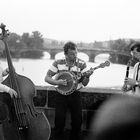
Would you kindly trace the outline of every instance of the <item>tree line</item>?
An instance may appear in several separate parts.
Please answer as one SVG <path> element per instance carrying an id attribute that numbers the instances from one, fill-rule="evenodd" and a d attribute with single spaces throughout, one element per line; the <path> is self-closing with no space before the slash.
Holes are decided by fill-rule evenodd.
<path id="1" fill-rule="evenodd" d="M 62 48 L 65 43 L 64 41 L 60 41 L 51 39 L 48 41 L 47 41 L 39 31 L 34 31 L 30 34 L 28 33 L 24 33 L 21 35 L 19 35 L 15 33 L 10 33 L 9 37 L 8 37 L 7 41 L 10 51 L 12 57 L 15 58 L 35 58 L 37 59 L 42 57 L 43 55 L 43 51 L 45 48 L 46 50 L 48 46 L 49 48 L 54 47 L 60 47 Z M 130 47 L 132 43 L 136 42 L 136 40 L 134 39 L 118 39 L 116 40 L 112 40 L 101 42 L 103 41 L 95 41 L 90 43 L 80 42 L 77 43 L 77 46 L 83 48 L 90 48 L 107 49 L 112 50 L 118 52 L 118 53 L 116 53 L 116 58 L 114 54 L 113 53 L 110 59 L 111 59 L 111 61 L 115 63 L 117 61 L 117 62 L 125 65 L 130 57 Z M 0 41 L 0 48 L 1 52 L 2 52 L 0 56 L 3 58 L 7 55 L 5 55 L 4 47 Z M 119 51 L 120 53 L 121 51 L 119 58 L 117 55 L 119 55 Z M 122 55 L 123 52 L 126 55 Z M 116 59 L 117 57 L 117 60 Z"/>
<path id="2" fill-rule="evenodd" d="M 10 33 L 9 38 L 8 36 L 7 42 L 9 47 L 10 53 L 13 58 L 39 58 L 43 56 L 43 52 L 37 50 L 42 49 L 43 49 L 43 44 L 44 40 L 43 37 L 39 31 L 35 31 L 30 34 L 28 33 L 23 33 L 21 36 L 15 33 Z M 2 53 L 1 52 L 1 57 L 5 57 L 6 56 L 5 53 L 4 47 L 1 41 L 0 49 Z M 23 51 L 24 50 L 26 51 Z"/>

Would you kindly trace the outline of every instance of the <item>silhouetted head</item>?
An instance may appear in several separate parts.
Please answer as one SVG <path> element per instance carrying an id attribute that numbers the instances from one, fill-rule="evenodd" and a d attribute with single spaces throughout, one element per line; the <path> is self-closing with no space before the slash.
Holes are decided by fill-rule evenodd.
<path id="1" fill-rule="evenodd" d="M 91 129 L 90 140 L 140 140 L 140 97 L 136 97 L 128 95 L 117 95 L 119 96 L 115 96 L 104 102 L 100 108 L 99 108 L 98 112 L 95 116 L 91 125 Z"/>
<path id="2" fill-rule="evenodd" d="M 131 44 L 130 49 L 131 47 L 131 51 L 132 51 L 136 48 L 139 53 L 140 51 L 140 42 L 136 42 L 136 43 Z"/>

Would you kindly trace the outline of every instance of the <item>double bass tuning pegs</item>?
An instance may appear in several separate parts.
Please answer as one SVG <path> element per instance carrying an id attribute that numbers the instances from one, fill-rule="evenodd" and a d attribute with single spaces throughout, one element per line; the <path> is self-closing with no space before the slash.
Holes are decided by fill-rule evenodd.
<path id="1" fill-rule="evenodd" d="M 2 31 L 0 34 L 0 39 L 4 39 L 3 38 L 8 36 L 9 34 L 9 30 L 5 30 L 6 25 L 2 23 L 1 22 L 0 27 Z"/>
<path id="2" fill-rule="evenodd" d="M 0 25 L 1 30 L 2 29 L 6 27 L 7 26 L 2 23 Z"/>

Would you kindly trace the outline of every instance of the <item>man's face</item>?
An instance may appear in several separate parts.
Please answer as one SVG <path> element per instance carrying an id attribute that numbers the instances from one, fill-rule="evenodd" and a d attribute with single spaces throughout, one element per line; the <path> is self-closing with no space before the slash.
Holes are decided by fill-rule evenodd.
<path id="1" fill-rule="evenodd" d="M 140 60 L 140 52 L 137 51 L 137 48 L 133 48 L 135 49 L 132 51 L 133 58 L 134 57 Z"/>
<path id="2" fill-rule="evenodd" d="M 78 49 L 74 50 L 69 49 L 67 55 L 66 53 L 66 57 L 70 60 L 75 60 L 77 56 L 77 50 Z"/>

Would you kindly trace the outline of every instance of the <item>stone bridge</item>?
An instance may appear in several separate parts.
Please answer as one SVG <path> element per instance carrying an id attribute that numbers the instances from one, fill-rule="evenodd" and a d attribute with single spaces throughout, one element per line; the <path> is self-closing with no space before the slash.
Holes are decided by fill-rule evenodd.
<path id="1" fill-rule="evenodd" d="M 114 58 L 112 59 L 116 61 L 114 62 L 118 62 L 119 57 L 122 56 L 130 57 L 130 55 L 128 54 L 125 53 L 127 52 L 119 52 L 114 50 L 113 52 L 113 50 L 105 49 L 89 48 L 85 48 L 79 47 L 78 50 L 78 52 L 81 52 L 87 54 L 89 57 L 89 62 L 93 62 L 95 61 L 95 57 L 100 54 L 109 54 L 111 58 Z M 50 58 L 53 59 L 54 59 L 57 53 L 63 52 L 63 48 L 61 47 L 50 47 L 52 48 L 38 49 L 24 49 L 18 50 L 19 55 L 21 53 L 25 53 L 31 51 L 37 51 L 48 52 L 50 54 Z M 14 52 L 16 50 L 10 50 Z"/>
<path id="2" fill-rule="evenodd" d="M 129 57 L 131 56 L 128 54 L 125 53 L 127 52 L 119 52 L 114 50 L 114 51 L 107 49 L 95 49 L 91 48 L 93 49 L 83 48 L 78 48 L 78 52 L 82 52 L 88 55 L 89 57 L 89 62 L 94 62 L 96 56 L 100 54 L 108 54 L 112 57 L 117 61 L 120 56 L 124 56 Z M 49 48 L 45 50 L 50 54 L 52 60 L 53 59 L 54 59 L 56 54 L 60 52 L 63 52 L 63 49 L 57 48 Z"/>

